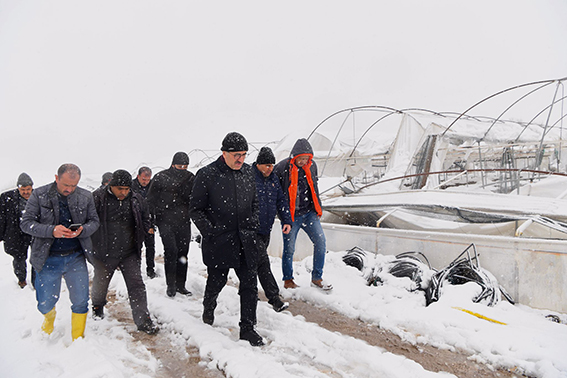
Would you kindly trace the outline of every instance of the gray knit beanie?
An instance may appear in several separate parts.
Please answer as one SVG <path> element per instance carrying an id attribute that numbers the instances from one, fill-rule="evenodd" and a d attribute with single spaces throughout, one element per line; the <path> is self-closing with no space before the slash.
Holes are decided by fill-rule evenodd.
<path id="1" fill-rule="evenodd" d="M 24 172 L 20 174 L 17 181 L 17 186 L 20 187 L 33 186 L 33 181 L 29 175 L 26 173 Z"/>

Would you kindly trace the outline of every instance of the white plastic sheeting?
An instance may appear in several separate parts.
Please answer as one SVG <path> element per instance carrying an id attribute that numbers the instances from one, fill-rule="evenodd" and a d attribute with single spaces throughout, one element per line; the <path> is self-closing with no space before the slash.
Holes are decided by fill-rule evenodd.
<path id="1" fill-rule="evenodd" d="M 387 255 L 394 255 L 404 252 L 412 251 L 424 253 L 434 268 L 439 269 L 445 267 L 469 245 L 474 243 L 480 256 L 481 266 L 493 274 L 501 285 L 510 293 L 516 302 L 532 307 L 567 313 L 567 241 L 554 240 L 526 239 L 496 236 L 454 234 L 387 229 L 322 223 L 327 241 L 327 249 L 331 251 L 345 251 L 357 245 L 365 250 Z M 294 260 L 298 261 L 312 255 L 313 246 L 305 233 L 299 232 Z M 281 230 L 276 220 L 271 236 L 271 241 L 268 251 L 271 256 L 281 257 L 283 244 Z"/>

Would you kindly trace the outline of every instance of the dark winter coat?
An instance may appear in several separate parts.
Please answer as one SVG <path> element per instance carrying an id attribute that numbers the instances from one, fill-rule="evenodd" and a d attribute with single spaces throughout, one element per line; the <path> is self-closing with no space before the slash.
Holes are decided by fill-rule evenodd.
<path id="1" fill-rule="evenodd" d="M 22 230 L 32 236 L 31 253 L 30 262 L 36 271 L 41 271 L 49 255 L 51 246 L 54 242 L 53 231 L 56 225 L 60 225 L 59 216 L 59 202 L 55 182 L 33 190 L 28 202 L 20 224 Z M 92 194 L 85 189 L 77 187 L 74 192 L 67 196 L 67 200 L 73 223 L 82 224 L 83 230 L 77 238 L 88 257 L 92 255 L 93 250 L 91 236 L 99 228 L 99 219 L 96 211 Z"/>
<path id="2" fill-rule="evenodd" d="M 98 259 L 104 261 L 108 258 L 119 258 L 120 256 L 109 255 L 109 243 L 115 242 L 109 238 L 109 234 L 108 213 L 107 215 L 108 204 L 119 200 L 111 193 L 109 188 L 99 188 L 93 194 L 96 209 L 100 222 L 100 227 L 92 236 L 94 249 L 93 256 Z M 141 251 L 145 236 L 150 227 L 150 223 L 148 205 L 141 195 L 132 191 L 123 201 L 129 201 L 130 207 L 134 221 L 134 229 L 129 231 L 134 233 L 135 251 L 139 259 L 141 257 Z"/>
<path id="3" fill-rule="evenodd" d="M 228 167 L 221 156 L 218 160 L 199 170 L 196 176 L 191 199 L 190 213 L 193 221 L 202 234 L 202 245 L 203 261 L 208 267 L 217 268 L 238 268 L 240 264 L 240 251 L 244 250 L 247 267 L 256 268 L 257 247 L 256 242 L 256 233 L 258 229 L 258 203 L 254 175 L 250 166 L 244 163 L 240 170 L 233 170 Z"/>
<path id="4" fill-rule="evenodd" d="M 134 179 L 133 179 L 131 188 L 132 192 L 140 194 L 147 203 L 148 193 L 149 195 L 149 189 L 153 180 L 150 180 L 149 184 L 147 186 L 143 187 L 139 182 L 137 178 L 136 178 Z M 149 228 L 153 228 L 155 224 L 155 220 L 153 215 L 150 210 L 150 221 L 151 227 Z M 148 207 L 149 209 L 149 205 L 148 203 Z"/>
<path id="5" fill-rule="evenodd" d="M 5 192 L 0 195 L 0 241 L 4 241 L 4 249 L 9 255 L 19 254 L 23 251 L 27 252 L 27 250 L 31 242 L 31 236 L 23 232 L 20 228 L 20 221 L 22 214 L 20 210 L 20 201 L 23 199 L 17 189 Z"/>
<path id="6" fill-rule="evenodd" d="M 152 181 L 151 179 L 147 186 L 143 187 L 140 183 L 136 177 L 132 181 L 131 190 L 136 193 L 140 194 L 144 199 L 147 199 L 149 191 L 150 186 L 151 186 Z"/>
<path id="7" fill-rule="evenodd" d="M 162 222 L 174 225 L 178 223 L 186 222 L 190 221 L 189 210 L 189 203 L 195 175 L 189 171 L 185 170 L 178 170 L 172 166 L 168 169 L 157 173 L 151 182 L 147 199 L 150 207 L 150 211 L 155 218 L 158 225 Z"/>
<path id="8" fill-rule="evenodd" d="M 256 180 L 256 188 L 259 205 L 259 226 L 258 233 L 264 235 L 269 235 L 276 215 L 278 215 L 282 223 L 291 225 L 292 222 L 287 201 L 280 184 L 278 177 L 273 173 L 268 177 L 264 177 L 261 171 L 259 171 L 254 162 L 253 167 Z"/>
<path id="9" fill-rule="evenodd" d="M 276 164 L 274 168 L 274 173 L 279 179 L 288 204 L 290 204 L 290 200 L 289 191 L 291 182 L 290 175 L 291 166 L 295 163 L 295 158 L 299 155 L 309 155 L 310 157 L 311 165 L 309 170 L 313 181 L 314 190 L 319 205 L 321 203 L 318 186 L 318 171 L 316 163 L 312 160 L 313 154 L 312 146 L 304 139 L 299 139 L 295 144 L 291 152 L 291 157 L 283 160 Z M 305 178 L 305 174 L 302 169 L 299 169 L 299 184 L 298 193 L 307 192 L 308 195 L 304 196 L 300 196 L 295 208 L 295 214 L 297 214 L 297 209 L 309 207 L 313 209 L 313 199 L 309 187 L 304 187 L 308 184 Z M 290 206 L 290 212 L 293 211 L 291 204 Z"/>

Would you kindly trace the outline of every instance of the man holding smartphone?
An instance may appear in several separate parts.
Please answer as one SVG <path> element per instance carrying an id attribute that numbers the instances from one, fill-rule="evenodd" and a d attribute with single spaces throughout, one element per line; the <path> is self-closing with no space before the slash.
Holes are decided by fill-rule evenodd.
<path id="1" fill-rule="evenodd" d="M 33 236 L 30 261 L 36 272 L 35 284 L 38 309 L 45 317 L 42 330 L 48 334 L 53 332 L 56 313 L 55 306 L 60 296 L 61 280 L 64 276 L 70 297 L 72 314 L 72 340 L 83 337 L 88 310 L 89 290 L 89 278 L 84 254 L 92 254 L 92 242 L 90 236 L 99 228 L 99 219 L 96 212 L 92 193 L 77 186 L 81 176 L 80 168 L 73 164 L 63 164 L 58 170 L 54 183 L 43 186 L 33 191 L 27 203 L 20 225 L 22 231 Z M 77 225 L 76 230 L 70 230 L 72 224 Z"/>

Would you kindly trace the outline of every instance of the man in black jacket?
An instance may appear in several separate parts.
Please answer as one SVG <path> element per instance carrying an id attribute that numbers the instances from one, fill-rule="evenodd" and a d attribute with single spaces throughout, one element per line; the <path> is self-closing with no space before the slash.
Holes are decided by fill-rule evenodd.
<path id="1" fill-rule="evenodd" d="M 257 292 L 257 255 L 256 234 L 258 227 L 258 204 L 255 185 L 255 178 L 250 166 L 244 163 L 248 147 L 246 139 L 240 133 L 230 132 L 222 142 L 222 156 L 214 162 L 201 169 L 197 173 L 193 190 L 190 209 L 191 217 L 202 234 L 202 248 L 203 260 L 207 268 L 208 276 L 203 301 L 204 309 L 202 318 L 205 323 L 212 325 L 214 321 L 214 311 L 216 307 L 218 295 L 226 284 L 229 269 L 233 267 L 239 279 L 239 291 L 241 308 L 240 327 L 240 339 L 248 341 L 254 346 L 264 345 L 262 338 L 254 329 L 256 322 Z"/>
<path id="2" fill-rule="evenodd" d="M 185 288 L 187 276 L 189 244 L 191 240 L 191 225 L 189 213 L 189 203 L 194 177 L 193 173 L 187 170 L 189 162 L 189 156 L 184 152 L 177 152 L 174 156 L 170 168 L 157 173 L 151 183 L 148 195 L 148 200 L 150 207 L 150 211 L 155 217 L 157 227 L 164 246 L 164 261 L 167 289 L 167 295 L 172 298 L 178 293 L 188 296 L 193 294 Z"/>
<path id="3" fill-rule="evenodd" d="M 93 194 L 96 209 L 100 222 L 100 227 L 92 237 L 94 246 L 93 257 L 91 261 L 94 267 L 94 276 L 92 286 L 92 292 L 93 318 L 100 319 L 104 318 L 104 309 L 109 284 L 115 271 L 119 267 L 127 286 L 133 318 L 138 330 L 151 334 L 157 333 L 158 329 L 153 323 L 148 310 L 146 289 L 140 272 L 142 243 L 150 226 L 148 206 L 144 199 L 139 194 L 131 192 L 132 177 L 126 170 L 118 170 L 113 173 L 112 178 L 107 187 L 98 188 Z"/>
<path id="4" fill-rule="evenodd" d="M 27 270 L 26 261 L 28 253 L 28 249 L 31 242 L 31 236 L 23 232 L 20 228 L 20 219 L 33 189 L 33 182 L 29 175 L 25 173 L 21 173 L 17 181 L 17 189 L 12 190 L 5 192 L 0 195 L 0 241 L 4 241 L 4 248 L 5 252 L 13 257 L 13 269 L 15 274 L 18 279 L 18 285 L 23 289 L 27 284 Z M 33 284 L 33 271 L 32 273 L 32 286 Z"/>
<path id="5" fill-rule="evenodd" d="M 275 162 L 275 157 L 272 151 L 269 147 L 262 147 L 253 166 L 253 170 L 255 173 L 257 194 L 259 203 L 259 228 L 257 234 L 257 240 L 259 249 L 258 262 L 258 277 L 268 301 L 272 306 L 276 312 L 280 312 L 289 307 L 289 303 L 282 301 L 279 294 L 279 288 L 272 273 L 267 250 L 270 240 L 270 236 L 275 217 L 278 215 L 282 224 L 282 231 L 286 236 L 290 232 L 292 223 L 288 205 L 280 184 L 278 177 L 273 173 L 273 169 Z"/>
<path id="6" fill-rule="evenodd" d="M 150 212 L 150 230 L 146 233 L 144 242 L 146 258 L 146 270 L 148 277 L 152 279 L 156 277 L 155 268 L 155 232 L 153 215 Z M 137 176 L 132 182 L 131 190 L 134 192 L 140 194 L 146 201 L 151 183 L 152 170 L 148 166 L 144 166 L 139 168 Z"/>

